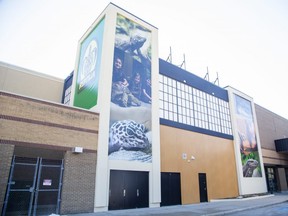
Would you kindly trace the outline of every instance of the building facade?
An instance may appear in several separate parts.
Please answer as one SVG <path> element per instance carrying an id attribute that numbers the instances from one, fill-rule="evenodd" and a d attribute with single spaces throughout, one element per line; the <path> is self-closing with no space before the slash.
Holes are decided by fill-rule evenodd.
<path id="1" fill-rule="evenodd" d="M 0 201 L 3 215 L 46 215 L 49 213 L 71 213 L 87 211 L 93 211 L 94 203 L 95 175 L 95 169 L 97 157 L 98 129 L 99 119 L 99 115 L 96 113 L 65 106 L 58 103 L 54 103 L 0 91 L 0 116 L 1 120 L 0 141 L 1 166 Z M 81 149 L 79 149 L 79 143 L 81 143 Z M 81 178 L 81 184 L 78 183 Z"/>
<path id="2" fill-rule="evenodd" d="M 212 199 L 217 199 L 238 196 L 237 178 L 231 122 L 229 106 L 228 94 L 227 90 L 223 89 L 180 68 L 160 59 L 159 62 L 159 96 L 161 159 L 161 177 L 162 205 L 195 203 L 208 201 Z M 178 203 L 174 201 L 178 195 Z"/>
<path id="3" fill-rule="evenodd" d="M 275 191 L 287 191 L 288 177 L 288 172 L 287 167 L 288 163 L 287 152 L 287 145 L 288 123 L 286 119 L 258 105 L 255 105 L 256 112 L 260 138 L 261 139 L 263 159 L 264 163 L 268 191 L 272 192 Z"/>
<path id="4" fill-rule="evenodd" d="M 287 190 L 288 170 L 287 144 L 288 130 L 288 120 L 277 115 L 254 103 L 252 98 L 231 87 L 222 88 L 203 79 L 170 63 L 158 58 L 158 29 L 146 22 L 113 4 L 109 4 L 79 41 L 75 70 L 63 81 L 55 78 L 4 63 L 0 64 L 0 203 L 3 215 L 45 215 L 53 213 L 62 214 L 103 211 L 119 209 L 150 207 L 208 202 L 214 199 L 222 199 Z M 117 68 L 120 64 L 124 69 Z"/>

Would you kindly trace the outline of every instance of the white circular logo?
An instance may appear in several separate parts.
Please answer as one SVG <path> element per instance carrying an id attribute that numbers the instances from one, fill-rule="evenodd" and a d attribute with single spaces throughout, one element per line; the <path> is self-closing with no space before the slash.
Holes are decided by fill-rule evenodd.
<path id="1" fill-rule="evenodd" d="M 82 70 L 80 78 L 82 80 L 86 78 L 84 77 L 91 76 L 93 72 L 95 69 L 97 60 L 98 46 L 96 40 L 92 40 L 87 47 L 84 54 Z"/>

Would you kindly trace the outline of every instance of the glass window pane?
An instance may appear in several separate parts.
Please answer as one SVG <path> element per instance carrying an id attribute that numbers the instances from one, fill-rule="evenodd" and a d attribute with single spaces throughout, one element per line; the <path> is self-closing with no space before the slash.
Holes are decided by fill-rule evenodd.
<path id="1" fill-rule="evenodd" d="M 160 101 L 159 104 L 159 108 L 162 109 L 163 109 L 163 101 Z"/>
<path id="2" fill-rule="evenodd" d="M 163 110 L 159 110 L 159 117 L 162 118 L 163 118 Z"/>
<path id="3" fill-rule="evenodd" d="M 175 89 L 176 87 L 176 81 L 174 80 L 172 80 L 172 85 Z"/>
<path id="4" fill-rule="evenodd" d="M 182 104 L 182 102 L 180 98 L 178 98 L 178 105 L 181 106 Z"/>
<path id="5" fill-rule="evenodd" d="M 172 100 L 172 95 L 169 95 L 169 101 L 171 104 Z"/>
<path id="6" fill-rule="evenodd" d="M 164 93 L 164 101 L 168 101 L 168 94 L 166 93 Z"/>
<path id="7" fill-rule="evenodd" d="M 177 104 L 177 97 L 175 96 L 173 96 L 173 103 L 176 104 Z"/>
<path id="8" fill-rule="evenodd" d="M 159 92 L 159 100 L 163 100 L 163 92 Z"/>
<path id="9" fill-rule="evenodd" d="M 177 113 L 172 114 L 174 115 L 174 121 L 177 121 Z"/>
<path id="10" fill-rule="evenodd" d="M 165 76 L 164 75 L 163 83 L 166 84 L 167 84 L 168 80 L 167 82 L 168 78 Z"/>
<path id="11" fill-rule="evenodd" d="M 164 109 L 167 110 L 168 110 L 168 102 L 164 102 Z"/>
<path id="12" fill-rule="evenodd" d="M 175 104 L 173 104 L 173 111 L 176 112 L 177 112 L 177 105 Z"/>
<path id="13" fill-rule="evenodd" d="M 176 95 L 176 88 L 173 88 L 173 95 Z"/>

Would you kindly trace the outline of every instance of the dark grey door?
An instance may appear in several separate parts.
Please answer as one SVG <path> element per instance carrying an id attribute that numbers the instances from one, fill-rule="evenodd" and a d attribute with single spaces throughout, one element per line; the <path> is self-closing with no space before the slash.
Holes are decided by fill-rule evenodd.
<path id="1" fill-rule="evenodd" d="M 47 215 L 53 213 L 59 213 L 61 184 L 62 180 L 63 164 L 63 160 L 47 160 L 40 158 L 30 158 L 16 157 L 14 156 L 11 167 L 10 174 L 2 215 Z"/>
<path id="2" fill-rule="evenodd" d="M 200 202 L 208 202 L 207 190 L 207 186 L 206 173 L 199 173 L 199 188 L 200 198 Z"/>
<path id="3" fill-rule="evenodd" d="M 170 173 L 162 172 L 161 175 L 161 206 L 177 205 L 181 205 L 181 182 L 180 173 Z"/>
<path id="4" fill-rule="evenodd" d="M 138 172 L 136 182 L 137 180 L 137 185 L 138 187 L 136 189 L 137 203 L 136 208 L 142 208 L 149 207 L 149 173 L 147 172 Z"/>
<path id="5" fill-rule="evenodd" d="M 116 170 L 111 170 L 110 175 L 109 203 L 108 210 L 125 209 L 138 208 L 149 207 L 149 172 L 128 171 Z"/>

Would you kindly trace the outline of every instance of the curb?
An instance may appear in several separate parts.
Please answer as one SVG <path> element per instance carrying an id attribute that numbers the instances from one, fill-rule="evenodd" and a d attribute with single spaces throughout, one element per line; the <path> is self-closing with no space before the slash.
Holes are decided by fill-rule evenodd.
<path id="1" fill-rule="evenodd" d="M 223 202 L 238 201 L 243 201 L 257 199 L 266 198 L 271 197 L 276 195 L 272 194 L 269 194 L 271 195 L 258 196 L 243 198 L 226 199 L 213 199 L 209 201 L 212 202 Z"/>
<path id="2" fill-rule="evenodd" d="M 217 216 L 222 215 L 235 213 L 243 211 L 245 211 L 257 208 L 261 208 L 275 205 L 283 203 L 288 201 L 288 200 L 285 200 L 281 201 L 273 203 L 268 203 L 263 205 L 259 205 L 251 206 L 246 208 L 242 208 L 231 210 L 214 213 L 210 213 L 204 215 L 206 216 Z"/>

